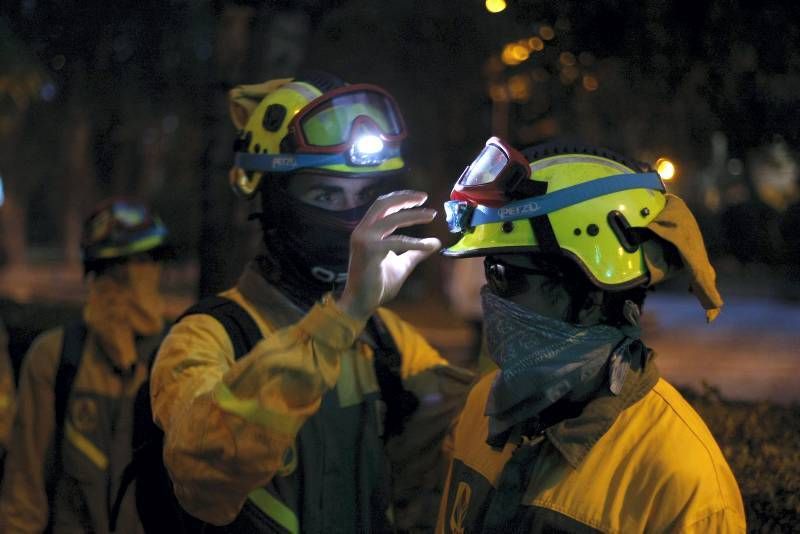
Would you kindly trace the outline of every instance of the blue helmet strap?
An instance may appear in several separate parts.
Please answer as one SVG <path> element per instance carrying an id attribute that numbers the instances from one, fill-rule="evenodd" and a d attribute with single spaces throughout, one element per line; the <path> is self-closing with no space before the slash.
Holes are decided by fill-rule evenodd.
<path id="1" fill-rule="evenodd" d="M 234 162 L 236 166 L 248 171 L 252 171 L 286 173 L 305 168 L 315 168 L 332 165 L 364 166 L 353 163 L 347 153 L 329 154 L 311 154 L 307 153 L 285 154 L 255 154 L 244 152 L 236 152 Z M 384 150 L 381 159 L 377 164 L 400 155 L 399 147 L 392 147 Z"/>
<path id="2" fill-rule="evenodd" d="M 535 218 L 597 197 L 632 189 L 647 189 L 665 192 L 665 188 L 658 173 L 654 172 L 615 175 L 572 186 L 550 193 L 511 202 L 500 208 L 492 208 L 480 205 L 476 206 L 468 226 L 472 227 L 485 224 Z"/>

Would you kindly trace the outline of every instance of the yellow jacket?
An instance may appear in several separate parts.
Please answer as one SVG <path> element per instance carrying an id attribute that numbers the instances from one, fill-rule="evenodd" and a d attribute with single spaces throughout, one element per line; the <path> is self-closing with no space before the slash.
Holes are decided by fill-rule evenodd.
<path id="1" fill-rule="evenodd" d="M 523 441 L 519 448 L 534 447 L 529 465 L 531 470 L 522 501 L 509 521 L 505 532 L 556 532 L 651 533 L 674 532 L 705 534 L 745 532 L 744 511 L 738 486 L 716 442 L 699 416 L 672 386 L 659 377 L 654 362 L 648 362 L 644 370 L 630 370 L 619 398 L 603 393 L 588 403 L 579 415 L 550 427 L 543 434 Z M 454 454 L 440 508 L 437 533 L 481 533 L 488 510 L 504 468 L 519 446 L 510 442 L 501 450 L 495 450 L 485 443 L 488 432 L 488 419 L 483 413 L 496 372 L 483 378 L 471 392 L 456 430 Z"/>
<path id="2" fill-rule="evenodd" d="M 236 288 L 221 294 L 241 305 L 252 317 L 265 337 L 247 355 L 234 362 L 232 344 L 221 324 L 208 315 L 189 315 L 173 326 L 161 347 L 150 378 L 154 419 L 165 432 L 165 461 L 175 487 L 176 496 L 189 513 L 211 524 L 226 525 L 238 517 L 248 498 L 258 501 L 259 488 L 277 484 L 285 477 L 302 473 L 306 501 L 310 491 L 321 497 L 318 510 L 312 502 L 284 503 L 296 530 L 327 532 L 336 527 L 325 515 L 355 508 L 370 508 L 370 502 L 350 502 L 346 488 L 331 487 L 322 479 L 344 459 L 324 452 L 332 447 L 342 447 L 340 456 L 383 452 L 348 450 L 346 436 L 372 435 L 363 408 L 379 391 L 372 363 L 372 350 L 360 337 L 365 325 L 341 312 L 328 296 L 304 314 L 251 267 L 246 270 Z M 384 450 L 392 467 L 392 507 L 377 511 L 378 515 L 393 514 L 398 527 L 431 529 L 435 523 L 435 508 L 447 462 L 447 437 L 473 378 L 471 374 L 449 366 L 412 327 L 387 310 L 380 309 L 380 315 L 402 354 L 402 377 L 405 387 L 422 401 L 401 435 L 389 440 Z M 358 492 L 378 475 L 362 463 L 344 477 Z M 354 424 L 353 417 L 363 418 Z"/>
<path id="3" fill-rule="evenodd" d="M 89 329 L 84 343 L 82 359 L 73 383 L 63 428 L 62 455 L 62 471 L 59 477 L 53 477 L 55 416 L 54 405 L 54 386 L 62 349 L 63 327 L 44 332 L 35 340 L 24 359 L 19 384 L 17 413 L 7 459 L 5 477 L 0 498 L 0 524 L 4 525 L 4 533 L 43 532 L 52 516 L 53 533 L 108 533 L 108 514 L 123 470 L 131 459 L 132 406 L 135 393 L 146 377 L 147 359 L 156 346 L 159 336 L 140 338 L 136 346 L 140 361 L 129 375 L 116 372 L 111 360 L 98 343 L 96 335 Z M 128 493 L 121 509 L 117 533 L 141 533 L 132 493 Z M 48 487 L 53 492 L 52 509 L 48 506 Z"/>

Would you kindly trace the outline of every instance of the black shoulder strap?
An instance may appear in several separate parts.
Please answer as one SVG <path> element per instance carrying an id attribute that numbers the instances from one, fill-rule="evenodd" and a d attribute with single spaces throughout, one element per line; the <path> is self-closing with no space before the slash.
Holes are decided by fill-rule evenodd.
<path id="1" fill-rule="evenodd" d="M 210 315 L 221 323 L 230 339 L 234 349 L 234 358 L 238 359 L 247 354 L 263 336 L 253 318 L 237 303 L 230 299 L 215 295 L 204 299 L 191 306 L 176 319 L 173 324 L 177 323 L 186 316 L 198 314 Z M 128 487 L 138 475 L 142 465 L 150 460 L 149 454 L 156 453 L 160 456 L 162 443 L 159 438 L 158 442 L 149 442 L 134 443 L 134 457 L 125 469 L 122 475 L 119 489 L 110 513 L 110 531 L 115 532 L 121 504 Z M 152 416 L 149 395 L 149 382 L 145 382 L 137 394 L 136 405 L 146 412 L 147 419 L 140 421 L 135 420 L 134 424 L 146 424 L 153 427 Z M 145 428 L 133 431 L 135 442 L 137 436 L 146 436 Z M 149 364 L 152 366 L 158 347 L 151 355 Z M 154 441 L 152 436 L 147 436 L 149 440 Z M 169 332 L 165 331 L 162 339 Z M 160 431 L 155 432 L 161 437 Z"/>
<path id="2" fill-rule="evenodd" d="M 53 471 L 47 486 L 48 498 L 52 501 L 55 489 L 55 482 L 59 477 L 63 468 L 61 447 L 63 442 L 64 428 L 69 397 L 82 358 L 87 329 L 84 321 L 76 321 L 65 326 L 60 356 L 54 384 L 54 425 L 53 448 L 54 460 Z M 53 518 L 52 513 L 54 508 L 51 505 L 49 522 L 47 532 L 51 531 Z"/>
<path id="3" fill-rule="evenodd" d="M 65 421 L 68 399 L 82 358 L 87 329 L 85 323 L 80 321 L 67 325 L 64 329 L 62 347 L 54 387 L 54 399 L 56 434 L 57 438 L 63 435 L 63 426 Z"/>
<path id="4" fill-rule="evenodd" d="M 384 422 L 384 440 L 402 433 L 405 423 L 417 408 L 419 404 L 418 398 L 404 387 L 401 374 L 402 356 L 390 332 L 376 312 L 369 320 L 367 327 L 376 344 L 373 362 L 376 376 L 383 401 L 386 406 L 386 412 Z"/>
<path id="5" fill-rule="evenodd" d="M 224 327 L 232 343 L 234 349 L 235 359 L 239 359 L 250 351 L 263 337 L 261 332 L 254 320 L 239 304 L 232 300 L 221 296 L 211 296 L 200 301 L 188 309 L 177 319 L 176 323 L 186 316 L 196 314 L 207 314 L 218 320 Z"/>

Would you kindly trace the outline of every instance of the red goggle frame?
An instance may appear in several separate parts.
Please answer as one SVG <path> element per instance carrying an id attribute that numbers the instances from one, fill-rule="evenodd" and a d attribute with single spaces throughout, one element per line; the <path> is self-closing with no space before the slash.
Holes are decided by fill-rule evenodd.
<path id="1" fill-rule="evenodd" d="M 531 170 L 528 162 L 524 155 L 503 140 L 497 137 L 491 137 L 486 143 L 484 148 L 471 164 L 465 169 L 456 183 L 451 193 L 450 200 L 459 200 L 491 207 L 500 207 L 510 200 L 507 193 L 521 182 L 529 180 L 531 175 Z"/>

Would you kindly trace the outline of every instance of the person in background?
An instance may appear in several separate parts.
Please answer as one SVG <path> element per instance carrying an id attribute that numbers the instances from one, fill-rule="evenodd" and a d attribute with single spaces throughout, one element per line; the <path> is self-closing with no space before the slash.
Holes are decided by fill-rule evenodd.
<path id="1" fill-rule="evenodd" d="M 441 504 L 436 532 L 628 532 L 746 532 L 743 505 L 737 483 L 715 440 L 697 413 L 659 373 L 652 352 L 641 337 L 640 316 L 647 289 L 682 269 L 689 272 L 692 290 L 712 321 L 723 306 L 696 221 L 682 200 L 667 193 L 658 174 L 606 149 L 556 144 L 537 145 L 521 153 L 500 139 L 493 137 L 455 186 L 446 206 L 450 228 L 462 238 L 443 253 L 453 258 L 484 256 L 487 284 L 482 293 L 488 353 L 500 369 L 484 377 L 471 392 L 456 429 L 455 449 Z"/>
<path id="2" fill-rule="evenodd" d="M 139 201 L 115 197 L 99 204 L 85 222 L 81 247 L 88 294 L 81 321 L 42 333 L 34 342 L 24 358 L 19 385 L 18 406 L 6 464 L 6 473 L 0 497 L 0 524 L 5 532 L 109 532 L 109 510 L 123 471 L 131 458 L 132 411 L 134 394 L 146 378 L 149 359 L 160 341 L 163 326 L 162 299 L 159 289 L 161 262 L 167 231 L 161 220 Z M 132 496 L 122 504 L 117 533 L 139 533 L 141 529 Z"/>
<path id="3" fill-rule="evenodd" d="M 174 325 L 160 348 L 151 376 L 151 399 L 156 422 L 164 431 L 164 457 L 180 506 L 207 524 L 226 525 L 226 532 L 376 532 L 432 530 L 448 456 L 448 436 L 472 380 L 471 374 L 451 366 L 407 323 L 380 305 L 392 299 L 417 264 L 440 247 L 439 239 L 397 235 L 395 230 L 432 221 L 436 211 L 421 207 L 428 197 L 424 192 L 397 190 L 406 166 L 399 149 L 407 131 L 394 99 L 382 88 L 367 84 L 348 84 L 326 73 L 307 73 L 299 77 L 237 87 L 230 92 L 231 116 L 239 131 L 230 178 L 235 191 L 245 196 L 259 195 L 265 252 L 248 265 L 236 286 L 205 302 Z"/>

